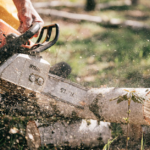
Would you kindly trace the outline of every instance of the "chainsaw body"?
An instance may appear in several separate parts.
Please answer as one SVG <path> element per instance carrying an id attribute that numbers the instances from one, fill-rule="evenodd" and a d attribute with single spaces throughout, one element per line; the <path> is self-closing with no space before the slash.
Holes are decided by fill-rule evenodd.
<path id="1" fill-rule="evenodd" d="M 21 35 L 8 34 L 6 38 L 6 42 L 0 50 L 0 54 L 1 60 L 3 55 L 7 56 L 6 60 L 1 63 L 0 68 L 0 88 L 3 92 L 7 92 L 13 95 L 20 93 L 22 95 L 28 98 L 32 95 L 34 95 L 34 99 L 38 98 L 41 100 L 37 102 L 45 107 L 42 97 L 46 100 L 50 99 L 54 99 L 58 101 L 64 102 L 79 108 L 82 109 L 88 104 L 88 97 L 87 89 L 75 83 L 73 83 L 65 79 L 49 73 L 50 68 L 50 64 L 39 56 L 39 53 L 45 50 L 55 44 L 58 38 L 59 32 L 58 25 L 54 24 L 43 28 L 41 31 L 39 38 L 35 44 L 29 47 L 25 45 L 34 34 L 36 34 L 40 27 L 37 24 L 32 27 L 25 33 Z M 49 42 L 52 28 L 56 28 L 56 32 L 54 40 L 50 41 Z M 46 28 L 47 34 L 43 44 L 39 44 L 39 42 L 42 38 L 43 33 Z M 47 100 L 46 104 L 46 108 L 49 103 Z"/>

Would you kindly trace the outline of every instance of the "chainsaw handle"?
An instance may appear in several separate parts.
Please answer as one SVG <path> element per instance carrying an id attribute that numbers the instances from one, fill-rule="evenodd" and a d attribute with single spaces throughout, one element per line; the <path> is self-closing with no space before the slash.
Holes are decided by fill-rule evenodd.
<path id="1" fill-rule="evenodd" d="M 36 22 L 37 23 L 35 23 L 24 33 L 18 36 L 19 35 L 13 34 L 14 33 L 8 35 L 6 38 L 6 43 L 8 44 L 5 44 L 0 50 L 0 54 L 3 55 L 1 54 L 9 55 L 7 54 L 12 55 L 14 53 L 18 53 L 21 49 L 21 45 L 23 45 L 28 42 L 30 38 L 34 36 L 39 30 L 40 28 L 40 24 Z"/>
<path id="2" fill-rule="evenodd" d="M 21 46 L 23 44 L 24 44 L 37 33 L 40 29 L 40 24 L 37 22 L 35 22 L 26 32 L 16 38 L 15 41 L 15 42 L 19 43 L 16 45 Z"/>
<path id="3" fill-rule="evenodd" d="M 51 25 L 43 27 L 41 30 L 39 37 L 36 43 L 38 46 L 38 43 L 39 45 L 40 46 L 30 52 L 30 54 L 33 54 L 34 55 L 38 53 L 42 52 L 47 49 L 54 45 L 57 41 L 59 36 L 59 25 L 57 24 L 51 24 Z M 52 31 L 53 27 L 54 28 L 56 29 L 56 33 L 54 38 L 51 42 L 50 39 Z M 47 30 L 47 34 L 45 38 L 43 43 L 41 44 L 40 45 L 39 42 L 40 42 L 43 36 L 44 30 Z"/>

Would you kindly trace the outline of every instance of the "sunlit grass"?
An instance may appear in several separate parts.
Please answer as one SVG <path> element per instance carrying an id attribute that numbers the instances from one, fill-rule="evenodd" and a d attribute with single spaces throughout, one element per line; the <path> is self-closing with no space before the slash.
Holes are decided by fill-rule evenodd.
<path id="1" fill-rule="evenodd" d="M 74 25 L 68 23 L 68 27 L 65 27 L 60 30 L 61 34 L 59 40 L 56 45 L 51 49 L 50 53 L 52 57 L 57 55 L 58 51 L 57 62 L 61 61 L 65 61 L 69 63 L 72 67 L 72 73 L 73 75 L 82 79 L 79 83 L 86 82 L 83 77 L 93 75 L 93 71 L 89 72 L 87 69 L 91 64 L 87 61 L 92 57 L 94 57 L 94 61 L 91 63 L 98 67 L 98 71 L 95 75 L 95 81 L 87 82 L 86 85 L 91 86 L 98 87 L 102 84 L 118 86 L 125 86 L 134 87 L 139 86 L 146 87 L 148 86 L 146 82 L 148 78 L 149 74 L 148 68 L 150 64 L 150 59 L 149 54 L 150 56 L 149 32 L 145 31 L 134 31 L 130 29 L 121 28 L 117 29 L 109 28 L 105 28 L 93 23 L 79 23 L 81 24 L 75 23 Z M 103 67 L 103 64 L 107 64 L 111 64 L 105 67 Z M 130 74 L 130 78 L 128 78 L 128 74 Z M 101 66 L 98 64 L 102 64 Z M 61 28 L 61 21 L 60 26 Z"/>

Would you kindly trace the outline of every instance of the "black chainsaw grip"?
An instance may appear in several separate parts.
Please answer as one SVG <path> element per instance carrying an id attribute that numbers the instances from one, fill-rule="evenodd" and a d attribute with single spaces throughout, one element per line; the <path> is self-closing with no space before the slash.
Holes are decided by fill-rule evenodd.
<path id="1" fill-rule="evenodd" d="M 54 45 L 57 41 L 59 36 L 59 28 L 58 24 L 51 24 L 53 25 L 49 26 L 48 34 L 48 38 L 47 39 L 42 45 L 35 49 L 31 51 L 31 54 L 34 54 L 32 55 L 42 52 L 47 49 Z M 53 28 L 57 29 L 56 30 L 56 33 L 54 39 L 51 41 L 49 41 L 50 37 L 51 37 L 52 29 Z M 42 35 L 44 31 L 42 29 L 41 31 L 41 35 L 39 37 L 38 42 L 41 40 L 41 36 Z"/>
<path id="2" fill-rule="evenodd" d="M 6 39 L 7 43 L 1 48 L 0 49 L 0 61 L 2 57 L 6 56 L 10 56 L 14 54 L 15 53 L 19 53 L 17 52 L 21 50 L 21 45 L 26 44 L 30 38 L 34 36 L 39 30 L 40 28 L 40 24 L 36 22 L 36 23 L 33 24 L 31 28 L 24 33 L 23 34 L 18 36 L 19 35 L 13 34 L 13 33 L 7 36 Z"/>
<path id="3" fill-rule="evenodd" d="M 37 22 L 35 22 L 26 32 L 21 35 L 17 37 L 15 42 L 19 45 L 17 46 L 22 46 L 20 45 L 24 44 L 37 33 L 40 29 L 40 24 Z"/>

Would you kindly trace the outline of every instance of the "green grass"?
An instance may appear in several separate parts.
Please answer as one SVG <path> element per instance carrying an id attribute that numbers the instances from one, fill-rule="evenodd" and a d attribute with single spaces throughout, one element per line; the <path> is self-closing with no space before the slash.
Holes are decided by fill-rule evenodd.
<path id="1" fill-rule="evenodd" d="M 61 61 L 65 61 L 69 63 L 72 67 L 72 76 L 76 77 L 80 77 L 81 79 L 80 83 L 88 86 L 89 87 L 99 87 L 104 84 L 109 86 L 130 87 L 148 87 L 149 76 L 150 54 L 150 50 L 149 31 L 134 31 L 130 29 L 122 28 L 104 28 L 96 24 L 90 23 L 71 24 L 71 26 L 68 22 L 68 27 L 61 28 L 59 41 L 57 43 L 54 47 L 50 49 L 49 53 L 50 53 L 52 59 L 56 59 L 57 54 L 57 62 Z M 85 77 L 94 76 L 94 80 L 90 82 L 86 82 Z M 93 64 L 98 69 L 94 71 L 94 68 L 90 68 Z M 90 59 L 93 59 L 93 62 L 89 62 Z M 54 60 L 51 62 L 55 62 Z"/>

